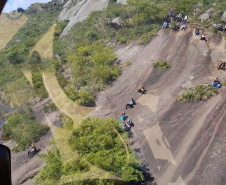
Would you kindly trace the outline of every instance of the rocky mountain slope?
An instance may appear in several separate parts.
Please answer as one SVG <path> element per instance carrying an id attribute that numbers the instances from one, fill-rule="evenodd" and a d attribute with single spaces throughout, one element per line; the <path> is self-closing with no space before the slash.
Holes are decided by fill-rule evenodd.
<path id="1" fill-rule="evenodd" d="M 208 43 L 200 41 L 199 37 L 194 36 L 194 28 L 190 28 L 185 31 L 174 32 L 160 31 L 157 37 L 145 46 L 138 46 L 135 42 L 126 46 L 119 46 L 115 50 L 123 65 L 128 61 L 132 62 L 131 66 L 124 69 L 122 74 L 113 85 L 104 91 L 99 93 L 97 104 L 99 110 L 93 113 L 93 116 L 113 117 L 118 120 L 123 110 L 132 119 L 135 125 L 132 129 L 133 147 L 136 152 L 148 167 L 158 185 L 202 185 L 225 184 L 225 180 L 222 175 L 226 166 L 225 159 L 225 124 L 226 119 L 225 102 L 225 96 L 226 88 L 222 87 L 220 94 L 208 100 L 188 103 L 183 103 L 176 100 L 178 95 L 182 93 L 187 88 L 194 87 L 198 84 L 204 84 L 212 82 L 217 75 L 221 80 L 226 80 L 226 73 L 222 71 L 217 71 L 216 67 L 220 60 L 225 60 L 225 49 L 226 43 L 223 37 L 219 36 L 208 37 Z M 172 65 L 170 69 L 159 70 L 153 69 L 153 63 L 159 60 L 166 60 Z M 125 110 L 125 106 L 129 101 L 133 97 L 137 103 L 133 109 Z M 148 93 L 141 96 L 136 92 L 142 82 Z"/>
<path id="2" fill-rule="evenodd" d="M 64 6 L 64 8 L 60 15 L 59 16 L 58 21 L 67 20 L 69 20 L 69 22 L 62 33 L 61 36 L 66 35 L 70 32 L 71 28 L 78 22 L 80 22 L 87 18 L 90 12 L 93 11 L 97 10 L 101 10 L 107 7 L 108 6 L 109 0 L 94 0 L 96 1 L 90 0 L 83 0 L 79 2 L 73 6 L 73 4 L 77 1 L 75 0 L 69 0 Z M 119 0 L 118 3 L 126 3 L 126 0 Z"/>
<path id="3" fill-rule="evenodd" d="M 136 153 L 148 168 L 158 185 L 210 185 L 217 184 L 224 185 L 226 181 L 224 177 L 226 165 L 225 158 L 225 153 L 226 149 L 225 144 L 226 128 L 224 124 L 226 120 L 225 102 L 226 98 L 225 94 L 226 90 L 225 86 L 222 87 L 218 95 L 203 101 L 185 103 L 177 101 L 177 96 L 188 88 L 192 88 L 199 84 L 204 84 L 211 83 L 217 76 L 222 80 L 226 80 L 226 72 L 222 71 L 217 71 L 216 67 L 220 60 L 225 60 L 226 55 L 225 53 L 226 43 L 224 37 L 219 35 L 207 36 L 207 42 L 202 42 L 199 37 L 194 36 L 194 27 L 188 25 L 187 31 L 172 32 L 165 30 L 160 30 L 157 36 L 151 40 L 148 44 L 141 46 L 136 42 L 126 45 L 119 45 L 114 49 L 122 68 L 122 75 L 114 82 L 103 91 L 97 94 L 96 110 L 91 113 L 91 116 L 119 118 L 130 98 L 132 97 L 136 100 L 137 104 L 133 109 L 126 110 L 126 114 L 132 119 L 135 125 L 132 129 L 131 135 L 133 148 Z M 82 0 L 74 6 L 75 1 L 70 0 L 64 5 L 64 9 L 57 20 L 69 20 L 69 23 L 62 33 L 62 36 L 67 35 L 73 26 L 75 24 L 85 19 L 91 11 L 106 8 L 108 4 L 108 0 L 99 0 L 95 1 L 87 0 Z M 40 159 L 34 158 L 30 160 L 26 164 L 26 151 L 19 153 L 13 153 L 13 183 L 18 184 L 26 183 L 31 184 L 30 180 L 26 181 L 28 177 L 33 175 L 44 166 Z M 153 63 L 159 60 L 166 60 L 172 65 L 170 69 L 159 70 L 153 69 Z M 36 119 L 38 119 L 44 124 L 48 124 L 41 108 L 45 102 L 41 102 L 34 107 L 36 110 Z M 38 144 L 42 149 L 40 153 L 45 153 L 48 148 L 47 144 L 52 137 L 52 133 L 50 132 L 42 138 Z M 58 118 L 59 111 L 47 115 L 49 119 L 58 126 L 60 125 Z M 147 94 L 141 96 L 136 92 L 142 82 L 147 90 Z M 128 67 L 124 67 L 124 64 L 129 61 L 133 64 Z M 117 3 L 127 3 L 123 0 L 118 0 Z M 66 3 L 62 0 L 61 3 Z"/>

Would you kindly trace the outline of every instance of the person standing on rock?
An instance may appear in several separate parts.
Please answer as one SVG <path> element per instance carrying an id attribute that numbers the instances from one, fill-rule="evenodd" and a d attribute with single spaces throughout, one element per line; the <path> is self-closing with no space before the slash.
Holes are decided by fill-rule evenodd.
<path id="1" fill-rule="evenodd" d="M 181 11 L 178 15 L 178 22 L 181 22 L 182 18 L 182 16 Z"/>

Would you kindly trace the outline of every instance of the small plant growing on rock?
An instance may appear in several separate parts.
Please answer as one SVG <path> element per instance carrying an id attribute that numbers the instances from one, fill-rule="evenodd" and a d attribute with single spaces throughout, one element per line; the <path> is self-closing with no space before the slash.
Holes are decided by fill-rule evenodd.
<path id="1" fill-rule="evenodd" d="M 218 89 L 216 88 L 211 85 L 198 85 L 193 89 L 188 89 L 180 95 L 177 99 L 179 101 L 187 102 L 190 101 L 197 101 L 205 99 L 210 98 L 218 93 Z"/>
<path id="2" fill-rule="evenodd" d="M 142 35 L 139 42 L 139 45 L 143 45 L 149 43 L 152 37 L 156 36 L 156 32 L 152 31 L 154 32 L 149 32 Z"/>
<path id="3" fill-rule="evenodd" d="M 127 61 L 124 65 L 124 67 L 128 67 L 133 64 L 129 61 Z"/>
<path id="4" fill-rule="evenodd" d="M 170 68 L 170 65 L 166 62 L 168 61 L 158 61 L 153 64 L 154 68 L 161 69 Z"/>

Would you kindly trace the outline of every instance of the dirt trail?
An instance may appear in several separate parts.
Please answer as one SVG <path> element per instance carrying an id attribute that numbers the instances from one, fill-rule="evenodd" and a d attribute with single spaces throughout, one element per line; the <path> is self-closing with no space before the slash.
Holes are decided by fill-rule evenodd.
<path id="1" fill-rule="evenodd" d="M 134 109 L 126 110 L 126 114 L 133 120 L 135 126 L 132 130 L 133 147 L 139 156 L 148 166 L 158 185 L 207 185 L 220 184 L 224 185 L 226 181 L 223 181 L 226 162 L 216 170 L 211 166 L 217 166 L 211 160 L 215 161 L 215 156 L 221 163 L 226 156 L 226 150 L 224 145 L 226 140 L 222 137 L 226 135 L 220 130 L 226 130 L 226 126 L 222 124 L 226 122 L 225 96 L 226 88 L 223 87 L 220 94 L 208 100 L 198 102 L 184 103 L 176 101 L 178 95 L 187 88 L 200 84 L 211 83 L 217 75 L 222 79 L 226 79 L 226 72 L 216 70 L 216 66 L 220 60 L 225 60 L 225 40 L 219 36 L 208 37 L 208 42 L 202 42 L 199 37 L 194 36 L 194 30 L 189 27 L 186 31 L 170 32 L 161 30 L 156 38 L 152 39 L 150 43 L 144 46 L 139 46 L 135 43 L 125 46 L 119 46 L 115 49 L 122 66 L 128 61 L 132 62 L 131 66 L 123 69 L 123 73 L 111 86 L 98 94 L 97 106 L 101 108 L 91 115 L 95 116 L 114 117 L 118 119 L 131 97 L 135 98 L 137 104 Z M 171 69 L 159 70 L 153 69 L 153 63 L 159 60 L 166 60 L 171 64 Z M 147 94 L 141 96 L 136 92 L 142 82 L 147 90 Z M 111 107 L 106 109 L 106 104 Z"/>

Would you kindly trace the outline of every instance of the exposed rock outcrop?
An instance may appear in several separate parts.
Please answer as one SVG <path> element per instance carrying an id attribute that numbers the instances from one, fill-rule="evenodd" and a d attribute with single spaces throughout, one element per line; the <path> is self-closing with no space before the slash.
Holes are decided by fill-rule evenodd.
<path id="1" fill-rule="evenodd" d="M 222 21 L 226 23 L 226 11 L 225 11 L 222 16 L 221 19 Z"/>
<path id="2" fill-rule="evenodd" d="M 122 26 L 122 21 L 120 17 L 118 17 L 114 18 L 111 22 L 114 23 L 118 24 L 116 25 Z"/>
<path id="3" fill-rule="evenodd" d="M 71 28 L 78 22 L 80 22 L 87 18 L 91 11 L 100 10 L 101 10 L 107 7 L 109 2 L 109 0 L 69 0 L 64 6 L 64 8 L 60 15 L 59 14 L 58 21 L 67 20 L 69 20 L 69 22 L 61 34 L 61 36 L 66 35 L 70 32 Z M 126 0 L 117 0 L 117 3 L 126 4 Z"/>
<path id="4" fill-rule="evenodd" d="M 204 12 L 206 13 L 201 14 L 199 17 L 200 20 L 201 18 L 201 21 L 208 20 L 212 14 L 216 13 L 215 9 L 213 8 L 209 8 L 209 9 Z"/>
<path id="5" fill-rule="evenodd" d="M 64 5 L 64 9 L 61 13 L 58 18 L 58 21 L 66 20 L 70 20 L 68 24 L 63 31 L 61 35 L 67 35 L 73 26 L 78 22 L 80 22 L 87 18 L 90 12 L 93 11 L 97 10 L 101 10 L 107 7 L 108 5 L 108 0 L 94 0 L 96 1 L 90 0 L 83 0 L 75 5 L 76 6 L 71 7 L 75 1 L 71 0 L 70 0 Z"/>
<path id="6" fill-rule="evenodd" d="M 126 4 L 127 2 L 127 0 L 117 0 L 117 3 Z"/>
<path id="7" fill-rule="evenodd" d="M 210 17 L 209 13 L 204 13 L 200 15 L 199 18 L 200 19 L 202 20 L 200 21 L 208 20 Z"/>

